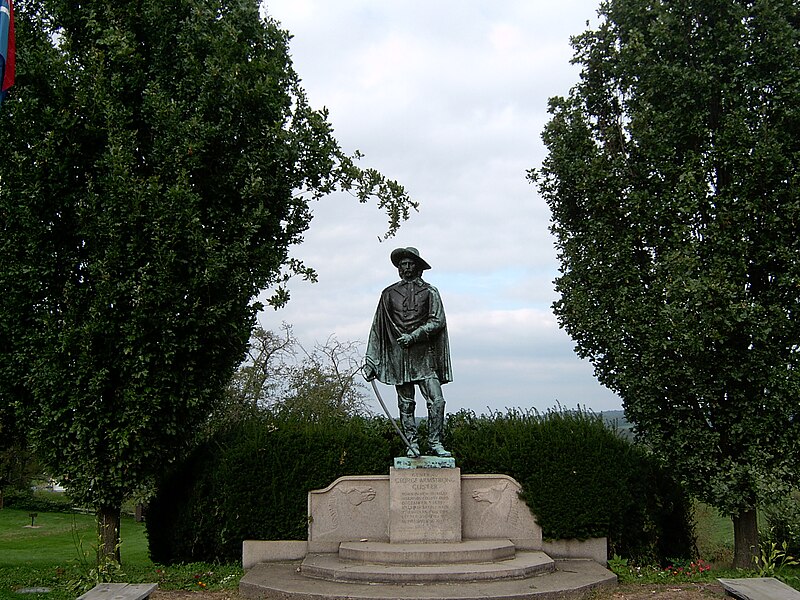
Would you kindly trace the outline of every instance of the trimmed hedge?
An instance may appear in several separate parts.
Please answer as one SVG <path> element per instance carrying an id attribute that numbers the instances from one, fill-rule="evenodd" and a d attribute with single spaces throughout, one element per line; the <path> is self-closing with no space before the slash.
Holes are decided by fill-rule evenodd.
<path id="1" fill-rule="evenodd" d="M 7 508 L 11 508 L 33 512 L 52 512 L 56 513 L 60 512 L 65 513 L 73 512 L 73 504 L 69 497 L 63 493 L 10 489 L 3 492 L 3 506 Z"/>
<path id="2" fill-rule="evenodd" d="M 146 522 L 151 558 L 157 563 L 234 561 L 241 560 L 242 541 L 246 539 L 282 540 L 303 540 L 307 538 L 307 492 L 325 487 L 342 475 L 387 473 L 392 456 L 400 451 L 387 420 L 360 418 L 325 418 L 312 422 L 295 416 L 266 414 L 252 419 L 229 431 L 221 433 L 200 447 L 161 482 L 156 495 L 148 507 Z"/>
<path id="3" fill-rule="evenodd" d="M 691 557 L 695 550 L 691 502 L 676 480 L 641 446 L 635 445 L 607 427 L 600 416 L 581 411 L 549 411 L 543 415 L 533 411 L 510 411 L 479 417 L 468 411 L 458 412 L 448 420 L 447 440 L 457 452 L 459 465 L 465 473 L 496 472 L 510 475 L 519 481 L 523 489 L 523 496 L 542 527 L 544 537 L 550 539 L 608 537 L 609 553 L 649 562 L 675 557 Z"/>
<path id="4" fill-rule="evenodd" d="M 325 418 L 311 422 L 293 415 L 264 415 L 218 435 L 198 449 L 163 480 L 146 516 L 151 558 L 160 563 L 240 560 L 243 539 L 307 539 L 307 491 L 324 487 L 342 475 L 387 474 L 393 457 L 403 453 L 400 441 L 385 418 Z M 694 555 L 690 503 L 678 484 L 647 453 L 607 428 L 599 417 L 583 412 L 551 411 L 543 415 L 533 412 L 511 411 L 484 416 L 464 411 L 448 416 L 445 438 L 463 473 L 503 473 L 520 481 L 526 500 L 542 526 L 545 538 L 608 537 L 610 553 L 648 561 Z"/>

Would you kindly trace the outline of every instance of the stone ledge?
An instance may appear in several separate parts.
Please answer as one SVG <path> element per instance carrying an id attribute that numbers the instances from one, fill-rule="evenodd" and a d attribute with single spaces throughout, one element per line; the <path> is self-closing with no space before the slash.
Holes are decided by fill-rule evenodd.
<path id="1" fill-rule="evenodd" d="M 541 549 L 549 555 L 557 559 L 590 559 L 604 566 L 607 564 L 607 538 L 592 538 L 585 540 L 568 539 L 564 540 L 549 540 L 542 543 Z"/>
<path id="2" fill-rule="evenodd" d="M 476 563 L 510 559 L 515 556 L 516 548 L 510 540 L 472 540 L 454 543 L 394 544 L 382 542 L 341 542 L 338 555 L 341 559 L 383 564 L 411 564 L 420 565 L 433 564 Z"/>
<path id="3" fill-rule="evenodd" d="M 291 560 L 300 560 L 310 553 L 338 553 L 340 542 L 271 541 L 245 540 L 243 544 L 243 567 L 246 571 L 261 562 L 275 562 Z M 554 540 L 541 543 L 536 539 L 512 539 L 517 551 L 527 551 L 542 550 L 555 559 L 590 559 L 604 566 L 607 561 L 607 538 L 593 538 L 588 540 Z"/>
<path id="4" fill-rule="evenodd" d="M 303 576 L 336 582 L 399 584 L 407 584 L 417 585 L 422 583 L 494 581 L 506 579 L 521 579 L 552 572 L 555 568 L 555 562 L 543 552 L 518 553 L 516 557 L 495 562 L 440 564 L 385 564 L 365 563 L 342 560 L 336 555 L 327 554 L 319 555 L 308 555 L 301 564 L 300 571 Z"/>
<path id="5" fill-rule="evenodd" d="M 242 565 L 244 570 L 248 570 L 260 563 L 299 560 L 303 559 L 308 552 L 308 543 L 305 541 L 271 541 L 245 540 L 243 543 L 243 554 Z"/>

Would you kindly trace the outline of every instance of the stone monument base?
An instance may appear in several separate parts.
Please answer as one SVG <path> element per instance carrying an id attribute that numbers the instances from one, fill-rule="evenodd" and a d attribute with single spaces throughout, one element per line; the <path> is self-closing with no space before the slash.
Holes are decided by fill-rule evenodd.
<path id="1" fill-rule="evenodd" d="M 503 475 L 462 475 L 456 467 L 391 468 L 389 476 L 363 476 L 341 477 L 325 489 L 309 492 L 309 536 L 304 548 L 301 542 L 267 542 L 259 555 L 255 542 L 244 542 L 243 563 L 247 572 L 240 582 L 240 593 L 246 598 L 383 600 L 405 598 L 419 600 L 502 598 L 512 600 L 578 597 L 599 586 L 616 584 L 616 576 L 605 568 L 605 540 L 543 542 L 541 529 L 525 503 L 519 498 L 520 486 L 513 478 Z M 565 551 L 571 558 L 558 557 Z M 425 457 L 439 461 L 453 460 Z M 285 549 L 284 561 L 279 555 Z"/>
<path id="2" fill-rule="evenodd" d="M 389 489 L 389 542 L 394 543 L 430 543 L 441 542 L 445 543 L 460 542 L 462 538 L 461 475 L 459 468 L 437 469 L 401 469 L 391 468 L 390 472 Z"/>

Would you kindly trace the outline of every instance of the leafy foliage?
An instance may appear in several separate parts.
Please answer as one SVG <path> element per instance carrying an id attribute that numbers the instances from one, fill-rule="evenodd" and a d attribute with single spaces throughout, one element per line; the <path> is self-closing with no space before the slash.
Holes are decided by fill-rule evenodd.
<path id="1" fill-rule="evenodd" d="M 15 3 L 18 47 L 16 86 L 3 105 L 1 136 L 5 159 L 0 164 L 0 284 L 4 297 L 0 326 L 3 342 L 0 367 L 1 419 L 9 405 L 28 428 L 51 472 L 67 484 L 76 500 L 113 516 L 125 497 L 146 484 L 185 448 L 222 393 L 244 352 L 259 304 L 253 300 L 261 290 L 279 284 L 294 272 L 312 278 L 313 272 L 287 254 L 290 245 L 300 242 L 311 218 L 308 202 L 335 189 L 350 190 L 363 201 L 373 196 L 389 216 L 389 235 L 413 207 L 401 186 L 370 169 L 360 169 L 338 146 L 324 112 L 310 109 L 288 54 L 289 34 L 259 16 L 257 0 L 100 1 L 20 0 Z M 278 305 L 289 298 L 280 288 L 271 302 Z"/>
<path id="2" fill-rule="evenodd" d="M 303 354 L 301 361 L 290 370 L 284 395 L 280 402 L 282 409 L 304 415 L 312 420 L 326 414 L 345 416 L 369 415 L 370 411 L 360 370 L 363 359 L 363 350 L 358 342 L 342 342 L 332 335 L 322 344 L 317 344 L 310 352 L 299 346 Z"/>
<path id="3" fill-rule="evenodd" d="M 797 566 L 800 562 L 788 553 L 788 545 L 786 541 L 779 545 L 776 541 L 767 541 L 762 542 L 759 555 L 754 557 L 755 568 L 759 577 L 775 577 L 781 574 L 786 567 Z"/>
<path id="4" fill-rule="evenodd" d="M 0 449 L 0 508 L 13 502 L 12 498 L 32 495 L 31 486 L 33 480 L 39 473 L 38 462 L 28 446 L 25 439 L 21 436 L 7 440 Z"/>
<path id="5" fill-rule="evenodd" d="M 238 560 L 243 539 L 307 539 L 307 491 L 323 488 L 342 475 L 387 474 L 392 457 L 404 454 L 400 441 L 385 419 L 324 414 L 314 421 L 288 409 L 260 416 L 220 434 L 197 450 L 189 460 L 178 465 L 162 482 L 148 513 L 147 525 L 152 559 L 165 563 L 201 560 Z M 548 538 L 565 538 L 607 536 L 613 551 L 648 561 L 662 561 L 669 556 L 692 556 L 693 550 L 689 501 L 667 472 L 658 469 L 644 451 L 607 429 L 600 418 L 581 413 L 497 413 L 485 418 L 464 411 L 448 417 L 446 435 L 463 473 L 506 473 L 521 482 L 527 500 Z"/>
<path id="6" fill-rule="evenodd" d="M 4 507 L 33 512 L 69 513 L 73 512 L 74 505 L 69 497 L 65 494 L 61 493 L 38 491 L 34 492 L 29 488 L 26 490 L 13 490 L 5 494 L 4 499 Z"/>
<path id="7" fill-rule="evenodd" d="M 786 545 L 785 549 L 788 554 L 800 558 L 800 491 L 795 490 L 792 494 L 788 495 L 776 503 L 766 507 L 763 512 L 765 517 L 765 532 L 761 535 L 766 542 L 774 542 L 780 546 Z"/>
<path id="8" fill-rule="evenodd" d="M 286 381 L 290 376 L 292 365 L 295 361 L 298 343 L 292 332 L 291 325 L 283 324 L 279 332 L 265 330 L 257 326 L 251 334 L 245 360 L 238 366 L 229 383 L 228 394 L 231 405 L 241 405 L 241 412 L 254 411 L 274 405 L 282 396 Z"/>
<path id="9" fill-rule="evenodd" d="M 177 466 L 161 483 L 148 511 L 147 526 L 152 560 L 166 564 L 191 561 L 233 561 L 241 559 L 241 544 L 243 539 L 307 539 L 307 491 L 325 487 L 342 475 L 386 473 L 391 457 L 399 452 L 399 446 L 386 420 L 324 415 L 313 422 L 288 410 L 271 414 L 266 413 L 217 436 L 197 449 L 187 461 Z"/>
<path id="10" fill-rule="evenodd" d="M 103 542 L 102 536 L 98 536 L 98 546 L 85 547 L 83 538 L 73 529 L 73 537 L 78 556 L 76 560 L 76 572 L 74 578 L 70 580 L 68 584 L 71 591 L 79 596 L 87 592 L 99 584 L 124 580 L 125 574 L 119 561 L 112 555 L 105 555 L 98 557 L 98 548 Z M 120 546 L 122 542 L 118 542 L 116 546 Z"/>
<path id="11" fill-rule="evenodd" d="M 464 410 L 448 418 L 447 436 L 463 471 L 470 473 L 496 472 L 511 475 L 522 484 L 524 497 L 542 527 L 544 537 L 554 539 L 608 537 L 611 552 L 634 559 L 661 562 L 672 556 L 692 556 L 694 552 L 690 502 L 669 471 L 660 468 L 650 454 L 605 426 L 601 417 L 581 411 L 551 410 L 545 413 L 511 410 L 478 417 Z"/>
<path id="12" fill-rule="evenodd" d="M 755 532 L 755 508 L 780 496 L 798 482 L 800 367 L 800 267 L 797 228 L 800 217 L 800 104 L 800 7 L 792 0 L 694 0 L 683 2 L 608 0 L 600 4 L 601 25 L 574 38 L 575 62 L 582 66 L 581 81 L 566 98 L 550 99 L 551 120 L 542 135 L 549 151 L 540 171 L 531 172 L 551 210 L 562 272 L 555 283 L 561 297 L 553 306 L 560 322 L 575 341 L 578 354 L 592 361 L 599 380 L 622 397 L 628 418 L 635 423 L 639 436 L 677 473 L 693 494 L 748 524 L 737 529 L 737 565 L 749 568 L 745 535 Z"/>
<path id="13" fill-rule="evenodd" d="M 800 589 L 800 557 L 798 553 L 800 546 L 800 504 L 797 490 L 792 495 L 764 510 L 769 529 L 761 533 L 761 544 L 753 558 L 753 566 L 758 577 L 776 577 L 796 589 Z"/>
<path id="14" fill-rule="evenodd" d="M 228 385 L 224 399 L 216 406 L 200 436 L 203 440 L 218 431 L 228 429 L 265 411 L 274 410 L 313 420 L 330 417 L 364 416 L 372 414 L 359 372 L 363 353 L 358 342 L 341 342 L 332 334 L 324 344 L 317 343 L 311 351 L 306 350 L 293 335 L 291 326 L 284 323 L 280 332 L 267 331 L 260 327 L 254 329 L 248 346 L 247 357 L 237 368 Z"/>

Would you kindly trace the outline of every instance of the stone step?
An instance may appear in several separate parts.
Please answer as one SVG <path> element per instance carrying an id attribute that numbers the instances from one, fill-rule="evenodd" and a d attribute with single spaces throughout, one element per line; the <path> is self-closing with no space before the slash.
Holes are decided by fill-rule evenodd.
<path id="1" fill-rule="evenodd" d="M 488 581 L 504 579 L 519 579 L 529 577 L 535 574 L 551 572 L 555 567 L 554 561 L 544 553 L 539 551 L 517 552 L 516 557 L 496 562 L 409 565 L 403 564 L 383 564 L 367 563 L 343 560 L 337 554 L 309 554 L 303 561 L 300 568 L 301 575 L 329 581 L 383 583 L 463 582 L 472 581 Z"/>
<path id="2" fill-rule="evenodd" d="M 240 583 L 239 591 L 243 598 L 255 600 L 502 600 L 582 600 L 591 589 L 616 585 L 616 576 L 596 562 L 589 560 L 557 560 L 555 572 L 527 579 L 469 582 L 409 584 L 377 584 L 328 581 L 304 577 L 300 570 L 299 561 L 261 563 L 246 572 Z"/>
<path id="3" fill-rule="evenodd" d="M 470 540 L 457 543 L 413 543 L 395 544 L 383 542 L 342 542 L 339 547 L 339 557 L 346 560 L 382 564 L 395 564 L 412 565 L 470 563 L 490 562 L 511 559 L 515 557 L 515 546 L 509 539 L 503 540 Z"/>

